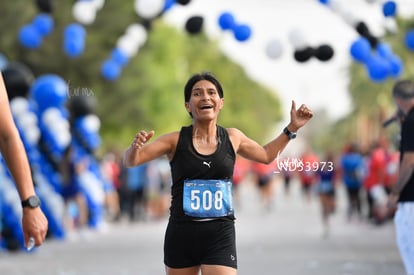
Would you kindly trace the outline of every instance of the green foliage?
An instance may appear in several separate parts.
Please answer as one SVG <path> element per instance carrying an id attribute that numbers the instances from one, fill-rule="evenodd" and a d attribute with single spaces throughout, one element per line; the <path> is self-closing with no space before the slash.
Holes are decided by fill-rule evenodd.
<path id="1" fill-rule="evenodd" d="M 101 120 L 101 133 L 105 146 L 113 145 L 123 147 L 127 146 L 139 129 L 156 129 L 156 135 L 180 129 L 181 125 L 190 125 L 191 120 L 184 107 L 183 87 L 186 81 L 194 73 L 202 71 L 211 71 L 220 79 L 225 91 L 225 107 L 221 114 L 219 123 L 227 127 L 238 127 L 248 135 L 260 142 L 264 142 L 271 129 L 281 118 L 281 110 L 280 103 L 274 92 L 252 81 L 239 65 L 230 60 L 220 51 L 218 43 L 207 38 L 205 34 L 192 35 L 169 26 L 162 21 L 162 17 L 152 22 L 146 43 L 124 68 L 120 77 L 115 81 L 106 81 L 100 74 L 100 66 L 109 56 L 112 49 L 116 46 L 117 40 L 124 33 L 127 26 L 140 21 L 133 9 L 133 1 L 107 1 L 92 25 L 86 26 L 87 36 L 85 52 L 79 58 L 70 58 L 65 55 L 62 47 L 63 31 L 68 24 L 76 22 L 71 15 L 71 1 L 60 1 L 52 15 L 55 21 L 54 31 L 44 39 L 42 46 L 35 50 L 24 49 L 19 43 L 17 35 L 21 26 L 30 23 L 38 12 L 34 3 L 20 0 L 2 2 L 0 31 L 2 38 L 0 42 L 0 52 L 5 53 L 9 60 L 23 63 L 29 66 L 36 77 L 45 74 L 56 74 L 68 81 L 71 89 L 89 89 L 98 102 L 97 113 Z"/>

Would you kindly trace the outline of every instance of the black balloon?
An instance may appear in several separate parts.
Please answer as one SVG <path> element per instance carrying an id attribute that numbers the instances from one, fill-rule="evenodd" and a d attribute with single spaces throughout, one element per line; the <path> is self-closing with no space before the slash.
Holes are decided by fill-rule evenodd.
<path id="1" fill-rule="evenodd" d="M 10 100 L 16 97 L 27 97 L 30 88 L 35 79 L 35 77 L 33 73 L 29 67 L 22 63 L 17 62 L 13 62 L 8 64 L 6 68 L 2 72 L 4 82 L 7 90 L 8 96 Z"/>
<path id="2" fill-rule="evenodd" d="M 150 19 L 142 19 L 141 23 L 143 27 L 144 27 L 147 32 L 151 31 L 152 27 L 152 20 Z"/>
<path id="3" fill-rule="evenodd" d="M 356 30 L 360 35 L 368 40 L 370 44 L 372 49 L 375 49 L 378 43 L 378 39 L 374 36 L 371 33 L 368 27 L 365 23 L 361 21 L 355 27 Z"/>
<path id="4" fill-rule="evenodd" d="M 375 49 L 377 46 L 379 41 L 378 38 L 374 37 L 376 36 L 370 35 L 367 37 L 366 37 L 369 42 L 372 49 Z"/>
<path id="5" fill-rule="evenodd" d="M 181 5 L 186 5 L 190 3 L 192 1 L 190 0 L 177 0 L 177 3 Z"/>
<path id="6" fill-rule="evenodd" d="M 68 101 L 68 108 L 70 112 L 71 119 L 73 120 L 79 117 L 84 116 L 90 114 L 94 114 L 96 110 L 96 106 L 97 104 L 96 100 L 94 96 L 86 95 L 72 95 Z"/>
<path id="7" fill-rule="evenodd" d="M 366 38 L 369 36 L 370 36 L 370 32 L 368 27 L 365 23 L 361 21 L 360 23 L 359 21 L 355 27 L 356 31 L 362 36 Z"/>
<path id="8" fill-rule="evenodd" d="M 192 34 L 196 34 L 200 32 L 202 30 L 204 18 L 200 16 L 193 16 L 187 20 L 185 27 L 188 33 Z"/>
<path id="9" fill-rule="evenodd" d="M 47 13 L 52 13 L 54 8 L 54 5 L 53 0 L 36 0 L 36 4 L 39 10 L 39 11 Z"/>
<path id="10" fill-rule="evenodd" d="M 307 61 L 313 57 L 314 53 L 315 50 L 311 47 L 308 46 L 308 47 L 299 50 L 295 50 L 294 55 L 295 60 L 302 63 Z"/>
<path id="11" fill-rule="evenodd" d="M 319 60 L 322 61 L 326 61 L 330 60 L 333 56 L 334 55 L 334 51 L 332 47 L 328 45 L 321 45 L 316 49 L 315 53 L 315 57 Z"/>

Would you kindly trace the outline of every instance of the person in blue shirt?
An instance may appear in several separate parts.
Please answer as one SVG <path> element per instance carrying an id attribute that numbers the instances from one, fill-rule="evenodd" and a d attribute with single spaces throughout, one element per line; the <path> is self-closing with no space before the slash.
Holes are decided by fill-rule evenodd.
<path id="1" fill-rule="evenodd" d="M 145 218 L 145 208 L 146 204 L 145 199 L 145 187 L 147 180 L 147 163 L 133 167 L 127 168 L 126 183 L 126 187 L 128 194 L 127 196 L 128 200 L 128 211 L 129 219 L 131 222 L 143 219 Z"/>
<path id="2" fill-rule="evenodd" d="M 362 186 L 364 171 L 364 160 L 363 156 L 359 151 L 359 147 L 356 143 L 352 143 L 345 150 L 341 158 L 342 177 L 347 193 L 348 201 L 348 205 L 347 216 L 350 220 L 355 212 L 358 216 L 358 218 L 362 218 L 362 211 L 361 204 L 360 191 Z"/>

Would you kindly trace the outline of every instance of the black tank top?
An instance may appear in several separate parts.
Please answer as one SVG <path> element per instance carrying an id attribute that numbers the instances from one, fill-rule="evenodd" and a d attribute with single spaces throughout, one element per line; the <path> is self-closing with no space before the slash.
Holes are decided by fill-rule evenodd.
<path id="1" fill-rule="evenodd" d="M 194 220 L 194 217 L 186 216 L 183 209 L 183 192 L 184 180 L 191 179 L 232 179 L 235 160 L 235 153 L 226 129 L 217 125 L 218 144 L 217 149 L 213 154 L 207 155 L 202 155 L 195 150 L 192 140 L 192 125 L 186 127 L 182 127 L 174 156 L 170 163 L 173 183 L 171 189 L 172 200 L 170 210 L 170 220 Z M 234 219 L 234 214 L 226 218 Z"/>
<path id="2" fill-rule="evenodd" d="M 409 152 L 414 152 L 414 108 L 412 108 L 407 115 L 404 120 L 401 127 L 401 133 L 400 156 L 401 161 L 404 153 Z M 399 202 L 414 202 L 414 174 L 412 174 L 409 180 L 406 184 L 404 188 L 403 188 L 399 197 Z"/>

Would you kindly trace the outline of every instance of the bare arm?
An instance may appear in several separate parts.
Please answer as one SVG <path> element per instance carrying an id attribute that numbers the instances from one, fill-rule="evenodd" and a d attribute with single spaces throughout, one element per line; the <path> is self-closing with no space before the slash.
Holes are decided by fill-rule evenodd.
<path id="1" fill-rule="evenodd" d="M 29 166 L 25 150 L 12 116 L 3 80 L 1 77 L 0 90 L 0 149 L 10 171 L 16 183 L 21 199 L 25 199 L 31 195 L 35 194 Z"/>
<path id="2" fill-rule="evenodd" d="M 268 164 L 275 160 L 275 159 L 285 148 L 289 141 L 288 137 L 283 133 L 279 134 L 275 139 L 263 146 L 260 145 L 256 142 L 245 135 L 237 129 L 231 128 L 229 130 L 229 134 L 236 152 L 242 156 L 248 159 L 259 162 Z M 312 118 L 313 114 L 304 104 L 298 109 L 296 109 L 296 105 L 293 100 L 290 113 L 290 122 L 287 127 L 291 132 L 295 132 L 307 123 Z"/>
<path id="3" fill-rule="evenodd" d="M 35 192 L 30 168 L 25 150 L 18 131 L 14 122 L 10 108 L 6 90 L 1 73 L 0 73 L 0 150 L 5 160 L 9 170 L 13 177 L 21 200 L 25 200 L 30 196 L 35 195 Z M 27 243 L 29 236 L 34 236 L 36 245 L 40 245 L 43 241 L 46 235 L 47 229 L 47 220 L 39 208 L 32 209 L 24 208 L 23 213 L 23 229 L 25 237 L 25 242 Z"/>
<path id="4" fill-rule="evenodd" d="M 399 174 L 396 182 L 388 198 L 388 202 L 387 203 L 388 207 L 392 209 L 396 207 L 400 194 L 412 175 L 414 170 L 414 152 L 405 152 L 402 159 L 400 163 Z"/>
<path id="5" fill-rule="evenodd" d="M 158 138 L 149 144 L 148 141 L 154 136 L 154 131 L 147 132 L 145 131 L 139 131 L 136 135 L 132 143 L 129 147 L 124 153 L 123 164 L 127 167 L 131 167 L 139 165 L 165 155 L 167 155 L 170 160 L 175 152 L 175 148 L 178 140 L 179 133 L 175 132 L 163 135 Z"/>

